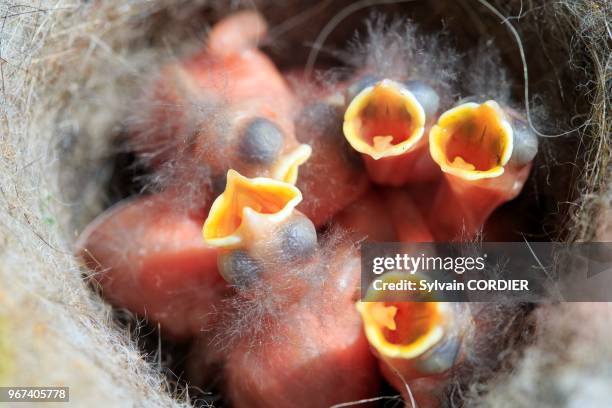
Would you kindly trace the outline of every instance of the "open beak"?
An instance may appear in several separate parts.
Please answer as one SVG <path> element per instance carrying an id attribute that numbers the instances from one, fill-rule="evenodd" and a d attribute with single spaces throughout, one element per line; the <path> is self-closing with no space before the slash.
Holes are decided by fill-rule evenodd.
<path id="1" fill-rule="evenodd" d="M 385 79 L 362 90 L 351 100 L 345 112 L 343 127 L 345 137 L 354 149 L 377 160 L 388 157 L 399 156 L 411 150 L 422 138 L 424 131 L 426 119 L 425 111 L 413 93 L 401 84 L 391 80 Z"/>
<path id="2" fill-rule="evenodd" d="M 422 355 L 442 339 L 445 331 L 441 328 L 444 312 L 444 303 L 430 302 L 364 302 L 358 304 L 358 309 L 361 313 L 364 323 L 365 330 L 370 343 L 383 358 L 414 359 Z"/>
<path id="3" fill-rule="evenodd" d="M 291 184 L 295 184 L 297 180 L 299 166 L 305 163 L 311 155 L 312 149 L 308 144 L 302 144 L 280 158 L 272 170 L 272 178 Z"/>
<path id="4" fill-rule="evenodd" d="M 203 228 L 204 241 L 210 246 L 219 248 L 218 263 L 219 272 L 227 282 L 243 288 L 248 288 L 253 282 L 263 279 L 269 283 L 283 281 L 284 275 L 279 276 L 276 272 L 301 263 L 310 262 L 317 249 L 317 234 L 312 222 L 294 208 L 302 199 L 302 194 L 294 185 L 265 177 L 249 178 L 242 176 L 234 170 L 228 170 L 226 189 L 213 203 Z"/>
<path id="5" fill-rule="evenodd" d="M 457 303 L 432 301 L 412 302 L 402 298 L 395 299 L 392 295 L 377 291 L 370 288 L 364 300 L 357 303 L 357 308 L 361 315 L 366 337 L 383 364 L 383 370 L 389 381 L 401 390 L 401 384 L 412 379 L 439 375 L 444 373 L 454 366 L 459 359 L 461 340 L 469 322 L 469 315 L 460 313 Z M 385 283 L 397 283 L 404 280 L 417 281 L 422 278 L 408 273 L 388 272 L 380 277 Z"/>
<path id="6" fill-rule="evenodd" d="M 445 182 L 441 184 L 430 208 L 429 224 L 436 238 L 440 240 L 469 239 L 482 228 L 490 214 L 503 203 L 513 199 L 520 193 L 531 169 L 531 162 L 537 151 L 537 140 L 526 129 L 516 128 L 518 121 L 512 117 L 510 109 L 503 110 L 493 99 L 480 104 L 472 102 L 464 103 L 443 113 L 429 134 L 429 146 L 431 157 L 445 175 Z"/>
<path id="7" fill-rule="evenodd" d="M 429 132 L 431 156 L 440 167 L 442 171 L 469 181 L 498 177 L 504 173 L 504 167 L 508 162 L 513 152 L 513 130 L 503 111 L 495 101 L 490 100 L 480 104 L 469 102 L 458 106 L 445 112 L 440 117 L 436 125 Z"/>
<path id="8" fill-rule="evenodd" d="M 357 302 L 357 308 L 362 317 L 365 333 L 371 345 L 377 352 L 383 360 L 396 359 L 408 361 L 417 359 L 441 341 L 445 335 L 447 322 L 451 318 L 448 303 L 440 302 L 411 302 L 399 298 L 395 301 L 393 296 L 369 289 L 363 302 Z M 407 279 L 417 281 L 416 275 L 396 272 L 390 272 L 383 275 L 380 279 L 387 283 L 397 283 Z"/>
<path id="9" fill-rule="evenodd" d="M 267 230 L 287 220 L 293 213 L 295 207 L 302 199 L 301 192 L 294 186 L 288 183 L 269 178 L 258 177 L 249 179 L 230 169 L 227 175 L 227 184 L 224 192 L 213 202 L 209 215 L 204 224 L 203 235 L 205 242 L 212 246 L 227 249 L 233 249 L 246 246 L 247 241 L 257 236 L 259 232 Z"/>

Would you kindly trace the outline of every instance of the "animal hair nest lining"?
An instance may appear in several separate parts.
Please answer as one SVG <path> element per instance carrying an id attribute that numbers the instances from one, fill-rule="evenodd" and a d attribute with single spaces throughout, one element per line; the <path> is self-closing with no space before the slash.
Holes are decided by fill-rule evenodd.
<path id="1" fill-rule="evenodd" d="M 141 356 L 128 329 L 116 324 L 110 307 L 88 287 L 71 249 L 77 232 L 109 202 L 107 184 L 112 172 L 111 158 L 115 153 L 114 137 L 122 131 L 123 120 L 148 67 L 199 43 L 206 31 L 201 22 L 218 18 L 233 8 L 257 6 L 272 22 L 270 51 L 282 62 L 283 51 L 302 46 L 304 55 L 324 25 L 349 3 L 324 1 L 316 6 L 293 0 L 279 8 L 267 1 L 243 4 L 201 0 L 194 2 L 161 0 L 125 2 L 117 0 L 80 3 L 74 0 L 42 0 L 33 5 L 1 0 L 0 11 L 0 385 L 69 386 L 71 403 L 78 406 L 189 406 L 189 396 L 178 393 L 153 363 L 155 356 Z M 534 94 L 551 96 L 530 99 L 531 104 L 548 104 L 564 129 L 578 128 L 567 137 L 546 139 L 544 158 L 538 171 L 551 187 L 568 185 L 556 165 L 570 159 L 571 194 L 554 197 L 556 218 L 550 220 L 551 236 L 569 240 L 612 240 L 610 173 L 611 88 L 610 59 L 612 4 L 604 1 L 584 0 L 554 2 L 534 1 L 493 3 L 521 33 Z M 522 350 L 507 349 L 510 370 L 499 372 L 488 383 L 475 382 L 456 404 L 487 406 L 603 406 L 610 396 L 612 356 L 609 340 L 612 306 L 604 303 L 539 306 L 524 325 L 536 328 L 530 344 Z M 522 89 L 522 66 L 517 49 L 503 23 L 476 0 L 438 2 L 412 2 L 385 6 L 381 11 L 420 10 L 424 20 L 449 20 L 449 31 L 470 41 L 482 36 L 502 39 L 504 56 Z M 363 17 L 357 12 L 336 27 L 338 37 L 356 25 L 350 20 Z M 538 80 L 540 74 L 552 71 L 553 76 Z M 333 39 L 322 47 L 333 47 Z"/>

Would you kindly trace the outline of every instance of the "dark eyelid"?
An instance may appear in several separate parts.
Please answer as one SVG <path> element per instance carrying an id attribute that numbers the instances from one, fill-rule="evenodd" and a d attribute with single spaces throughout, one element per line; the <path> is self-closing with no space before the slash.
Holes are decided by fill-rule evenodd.
<path id="1" fill-rule="evenodd" d="M 241 159 L 250 164 L 270 164 L 277 158 L 282 148 L 284 140 L 283 134 L 280 128 L 270 120 L 263 118 L 255 118 L 248 123 L 243 129 L 241 134 L 238 148 L 238 152 Z"/>

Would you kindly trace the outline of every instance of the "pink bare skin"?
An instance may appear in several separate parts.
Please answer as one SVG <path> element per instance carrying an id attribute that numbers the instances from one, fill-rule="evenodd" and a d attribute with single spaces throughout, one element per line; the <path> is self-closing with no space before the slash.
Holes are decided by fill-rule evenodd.
<path id="1" fill-rule="evenodd" d="M 211 168 L 214 174 L 222 175 L 231 167 L 248 176 L 269 176 L 278 160 L 266 163 L 250 162 L 240 155 L 240 136 L 253 120 L 264 120 L 279 131 L 282 138 L 277 154 L 282 157 L 294 151 L 299 145 L 295 139 L 293 119 L 297 103 L 285 80 L 270 59 L 256 47 L 266 31 L 266 23 L 258 13 L 244 11 L 231 15 L 213 26 L 207 46 L 189 58 L 170 63 L 162 69 L 156 80 L 150 86 L 141 111 L 135 113 L 136 119 L 131 127 L 130 137 L 133 148 L 154 167 L 170 160 L 191 161 L 194 165 L 205 164 Z"/>
<path id="2" fill-rule="evenodd" d="M 270 335 L 286 336 L 283 344 L 278 347 L 271 344 L 253 349 L 245 341 L 230 352 L 226 365 L 228 395 L 237 407 L 328 407 L 334 404 L 375 396 L 375 390 L 378 384 L 376 367 L 367 342 L 360 332 L 359 318 L 355 314 L 352 304 L 346 303 L 337 307 L 344 309 L 343 316 L 330 316 L 322 317 L 322 311 L 313 312 L 298 308 L 290 312 L 297 317 L 278 322 L 283 327 L 273 331 Z"/>
<path id="3" fill-rule="evenodd" d="M 344 249 L 337 252 L 336 262 L 332 260 L 328 278 L 322 286 L 312 287 L 300 300 L 281 311 L 279 316 L 270 316 L 270 324 L 258 339 L 243 338 L 226 353 L 225 368 L 226 390 L 235 407 L 329 407 L 335 404 L 377 396 L 379 377 L 376 361 L 370 350 L 362 329 L 359 315 L 354 306 L 359 275 L 359 259 L 353 249 Z"/>
<path id="4" fill-rule="evenodd" d="M 337 101 L 346 86 L 324 87 L 306 78 L 302 72 L 293 72 L 287 75 L 289 81 L 296 89 L 296 93 L 311 88 L 311 95 L 302 99 L 303 107 L 297 116 L 295 122 L 296 136 L 299 142 L 309 144 L 312 148 L 312 154 L 308 161 L 300 167 L 300 175 L 296 184 L 305 198 L 298 208 L 314 222 L 316 228 L 326 224 L 337 214 L 364 194 L 370 185 L 360 157 L 345 140 L 342 130 L 343 114 L 343 104 Z"/>
<path id="5" fill-rule="evenodd" d="M 228 288 L 217 271 L 217 251 L 204 243 L 201 238 L 202 218 L 176 211 L 173 198 L 166 193 L 153 196 L 146 196 L 120 203 L 102 214 L 83 231 L 77 243 L 77 253 L 93 273 L 92 278 L 101 287 L 102 295 L 117 307 L 125 308 L 149 321 L 160 325 L 162 334 L 179 340 L 189 338 L 208 326 L 214 314 L 214 308 Z"/>
<path id="6" fill-rule="evenodd" d="M 384 201 L 380 196 L 380 190 L 371 190 L 350 205 L 335 217 L 334 221 L 343 228 L 364 237 L 369 241 L 382 242 L 392 242 L 398 239 L 395 227 L 392 219 L 389 215 Z"/>
<path id="7" fill-rule="evenodd" d="M 386 187 L 371 190 L 346 208 L 334 218 L 336 223 L 349 231 L 361 234 L 369 241 L 388 242 L 433 242 L 433 236 L 420 209 L 415 202 L 407 189 L 391 188 Z"/>
<path id="8" fill-rule="evenodd" d="M 382 193 L 388 213 L 393 223 L 398 241 L 407 243 L 414 242 L 433 242 L 434 238 L 425 218 L 413 198 L 408 189 L 390 188 L 386 188 Z"/>
<path id="9" fill-rule="evenodd" d="M 510 169 L 498 178 L 474 182 L 467 182 L 448 174 L 435 196 L 429 217 L 429 222 L 438 240 L 470 239 L 481 229 L 493 211 L 502 204 L 515 198 L 520 193 L 532 167 L 529 165 L 519 169 Z"/>
<path id="10" fill-rule="evenodd" d="M 440 172 L 431 159 L 428 153 L 427 139 L 421 142 L 412 150 L 401 156 L 385 158 L 375 160 L 371 157 L 364 155 L 364 161 L 369 176 L 372 181 L 378 184 L 393 186 L 400 186 L 411 183 L 415 183 L 430 182 L 440 178 Z"/>

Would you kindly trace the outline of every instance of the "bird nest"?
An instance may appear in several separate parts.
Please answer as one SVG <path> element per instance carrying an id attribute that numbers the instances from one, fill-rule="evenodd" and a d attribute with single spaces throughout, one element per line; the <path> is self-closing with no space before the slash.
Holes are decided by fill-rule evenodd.
<path id="1" fill-rule="evenodd" d="M 455 1 L 287 1 L 281 7 L 271 2 L 157 1 L 145 2 L 43 2 L 35 6 L 3 1 L 0 35 L 0 67 L 2 94 L 0 197 L 0 385 L 70 386 L 70 400 L 79 405 L 188 406 L 193 403 L 216 403 L 216 397 L 186 384 L 181 377 L 187 346 L 158 339 L 159 331 L 112 307 L 93 289 L 73 251 L 77 235 L 97 214 L 119 200 L 163 185 L 164 179 L 148 177 L 124 142 L 140 96 L 156 68 L 189 54 L 203 44 L 211 24 L 237 9 L 257 8 L 271 27 L 260 46 L 283 72 L 304 70 L 322 83 L 337 83 L 350 68 L 367 33 L 364 23 L 373 13 L 416 22 L 423 32 L 456 49 L 455 63 L 468 64 L 478 49 L 505 65 L 508 73 L 502 82 L 513 100 L 539 134 L 540 149 L 522 194 L 499 212 L 500 220 L 522 210 L 521 232 L 531 239 L 557 241 L 608 241 L 612 238 L 610 200 L 610 47 L 612 39 L 608 22 L 612 10 L 606 1 L 519 2 Z M 566 403 L 596 406 L 608 401 L 612 352 L 608 340 L 612 307 L 605 303 L 531 306 L 490 315 L 491 340 L 500 343 L 496 362 L 474 360 L 473 368 L 458 385 L 447 388 L 453 405 L 526 406 Z M 486 64 L 474 67 L 473 81 L 485 78 Z M 440 82 L 452 79 L 445 70 L 439 70 Z M 480 82 L 482 89 L 497 85 Z"/>

